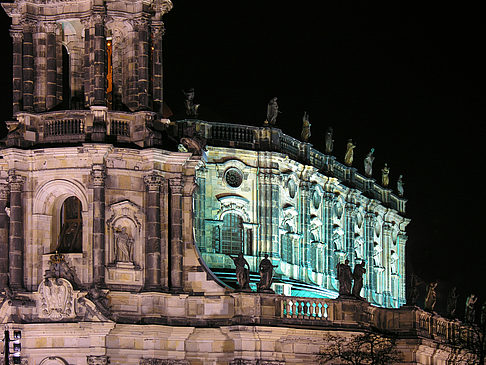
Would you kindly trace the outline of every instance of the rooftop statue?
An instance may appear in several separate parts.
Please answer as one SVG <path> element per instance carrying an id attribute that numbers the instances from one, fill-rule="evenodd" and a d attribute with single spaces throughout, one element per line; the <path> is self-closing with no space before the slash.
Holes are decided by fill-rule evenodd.
<path id="1" fill-rule="evenodd" d="M 250 280 L 249 279 L 249 271 L 250 267 L 248 263 L 241 252 L 240 252 L 237 257 L 233 257 L 230 255 L 226 255 L 228 256 L 232 259 L 235 265 L 236 269 L 236 275 L 240 290 L 251 290 L 249 284 Z M 247 266 L 248 268 L 245 267 Z"/>
<path id="2" fill-rule="evenodd" d="M 471 323 L 471 324 L 475 322 L 476 313 L 475 310 L 475 305 L 477 301 L 478 297 L 474 294 L 470 294 L 467 298 L 466 300 L 465 317 L 465 322 L 467 323 Z"/>
<path id="3" fill-rule="evenodd" d="M 275 125 L 276 123 L 277 117 L 280 112 L 278 106 L 277 101 L 277 97 L 273 97 L 269 102 L 267 106 L 267 118 L 265 122 L 263 123 L 266 125 Z"/>
<path id="4" fill-rule="evenodd" d="M 404 193 L 404 188 L 403 175 L 400 175 L 397 182 L 397 190 L 400 197 L 403 197 Z"/>
<path id="5" fill-rule="evenodd" d="M 350 295 L 351 293 L 352 279 L 353 276 L 349 264 L 349 260 L 345 259 L 345 263 L 340 263 L 336 266 L 337 272 L 337 279 L 339 282 L 339 294 L 342 295 Z"/>
<path id="6" fill-rule="evenodd" d="M 371 177 L 372 175 L 372 165 L 375 158 L 373 155 L 374 151 L 374 148 L 371 148 L 370 152 L 369 152 L 364 160 L 364 167 L 366 176 Z"/>
<path id="7" fill-rule="evenodd" d="M 424 284 L 424 281 L 415 274 L 413 272 L 411 276 L 410 286 L 409 303 L 406 304 L 412 305 L 416 305 L 420 292 L 420 286 Z"/>
<path id="8" fill-rule="evenodd" d="M 353 161 L 354 157 L 354 148 L 357 146 L 353 144 L 352 139 L 349 139 L 347 143 L 345 157 L 344 156 L 344 161 L 347 166 L 352 166 Z"/>
<path id="9" fill-rule="evenodd" d="M 303 119 L 303 124 L 301 136 L 303 142 L 308 142 L 311 136 L 311 128 L 310 130 L 311 124 L 309 120 L 309 116 L 307 112 L 304 112 Z"/>
<path id="10" fill-rule="evenodd" d="M 198 114 L 198 109 L 200 105 L 201 104 L 194 104 L 194 99 L 195 93 L 194 88 L 192 88 L 184 92 L 183 90 L 183 92 L 185 96 L 185 107 L 186 115 L 191 118 L 197 118 Z"/>
<path id="11" fill-rule="evenodd" d="M 456 315 L 457 303 L 458 295 L 456 292 L 456 287 L 453 287 L 450 291 L 448 296 L 447 303 L 447 316 L 450 318 L 456 318 L 457 314 Z"/>
<path id="12" fill-rule="evenodd" d="M 333 129 L 332 127 L 328 127 L 325 137 L 325 153 L 328 154 L 332 153 L 333 149 L 333 142 L 334 144 L 333 135 Z"/>
<path id="13" fill-rule="evenodd" d="M 388 187 L 389 183 L 389 174 L 390 170 L 387 164 L 386 162 L 382 170 L 382 183 L 383 187 Z"/>
<path id="14" fill-rule="evenodd" d="M 277 267 L 277 266 L 272 264 L 272 263 L 268 258 L 268 254 L 265 254 L 264 257 L 260 263 L 259 267 L 260 275 L 260 281 L 258 285 L 258 290 L 259 292 L 264 291 L 271 291 L 273 292 L 270 287 L 271 287 L 273 275 L 273 269 Z"/>
<path id="15" fill-rule="evenodd" d="M 365 263 L 362 259 L 361 263 L 355 265 L 353 273 L 353 277 L 354 281 L 353 285 L 352 294 L 357 298 L 361 298 L 360 293 L 363 286 L 363 276 L 366 272 L 365 265 Z"/>
<path id="16" fill-rule="evenodd" d="M 436 304 L 437 297 L 436 292 L 435 290 L 438 284 L 437 282 L 432 282 L 428 285 L 427 289 L 427 293 L 425 301 L 424 309 L 428 311 L 433 311 Z"/>

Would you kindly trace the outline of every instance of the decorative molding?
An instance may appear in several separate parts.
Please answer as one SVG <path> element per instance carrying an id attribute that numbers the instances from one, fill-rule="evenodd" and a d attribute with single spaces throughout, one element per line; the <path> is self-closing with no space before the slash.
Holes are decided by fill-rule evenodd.
<path id="1" fill-rule="evenodd" d="M 54 321 L 60 321 L 69 318 L 74 318 L 76 315 L 74 307 L 74 291 L 72 285 L 68 280 L 61 278 L 56 278 L 50 277 L 41 281 L 38 288 L 39 297 L 38 302 L 39 318 L 47 318 Z"/>

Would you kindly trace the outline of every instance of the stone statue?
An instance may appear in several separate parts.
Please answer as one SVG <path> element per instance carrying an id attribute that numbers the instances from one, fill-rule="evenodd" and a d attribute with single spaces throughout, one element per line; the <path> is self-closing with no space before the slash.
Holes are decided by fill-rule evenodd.
<path id="1" fill-rule="evenodd" d="M 456 292 L 456 287 L 453 287 L 450 291 L 448 296 L 447 303 L 447 316 L 450 318 L 456 318 L 456 312 L 458 295 Z"/>
<path id="2" fill-rule="evenodd" d="M 133 250 L 134 240 L 131 235 L 127 231 L 127 227 L 115 227 L 115 262 L 133 262 Z"/>
<path id="3" fill-rule="evenodd" d="M 435 290 L 438 284 L 437 282 L 432 282 L 428 285 L 427 289 L 427 293 L 425 301 L 424 309 L 428 311 L 433 311 L 435 306 L 437 297 L 436 292 Z"/>
<path id="4" fill-rule="evenodd" d="M 333 129 L 332 127 L 328 127 L 325 137 L 325 153 L 328 154 L 332 153 L 333 149 L 333 142 L 334 144 L 333 135 Z"/>
<path id="5" fill-rule="evenodd" d="M 340 263 L 336 266 L 337 272 L 337 279 L 339 282 L 339 294 L 342 295 L 350 295 L 351 293 L 352 279 L 352 274 L 351 269 L 349 265 L 349 260 L 345 259 L 345 263 Z"/>
<path id="6" fill-rule="evenodd" d="M 307 112 L 304 112 L 303 119 L 303 125 L 302 129 L 301 136 L 303 142 L 308 142 L 311 136 L 311 128 L 310 130 L 311 124 L 309 120 L 309 116 Z"/>
<path id="7" fill-rule="evenodd" d="M 363 274 L 366 273 L 365 264 L 365 263 L 362 259 L 361 263 L 355 265 L 353 273 L 353 277 L 354 281 L 352 290 L 352 294 L 357 298 L 361 298 L 360 293 L 363 286 Z"/>
<path id="8" fill-rule="evenodd" d="M 266 125 L 275 125 L 279 111 L 278 105 L 277 102 L 277 97 L 273 97 L 269 102 L 267 106 L 267 118 L 265 122 L 263 123 Z"/>
<path id="9" fill-rule="evenodd" d="M 371 177 L 372 175 L 372 165 L 375 158 L 373 155 L 374 151 L 374 148 L 371 148 L 370 152 L 369 152 L 364 160 L 364 167 L 366 176 Z"/>
<path id="10" fill-rule="evenodd" d="M 416 274 L 412 273 L 410 282 L 409 301 L 408 305 L 416 305 L 417 303 L 420 292 L 420 286 L 425 283 L 424 282 L 423 280 L 419 278 Z"/>
<path id="11" fill-rule="evenodd" d="M 232 259 L 235 265 L 236 269 L 236 274 L 238 283 L 241 290 L 248 290 L 250 289 L 249 282 L 249 271 L 250 267 L 248 263 L 241 252 L 240 252 L 237 257 L 233 257 L 230 255 L 226 255 L 228 256 Z M 247 266 L 248 268 L 244 267 Z"/>
<path id="12" fill-rule="evenodd" d="M 60 235 L 59 240 L 59 244 L 57 250 L 58 252 L 65 253 L 82 252 L 81 241 L 78 237 L 81 233 L 81 225 L 77 222 L 70 222 L 63 224 Z"/>
<path id="13" fill-rule="evenodd" d="M 388 187 L 389 183 L 389 174 L 390 170 L 387 164 L 386 162 L 382 170 L 382 183 L 383 187 Z"/>
<path id="14" fill-rule="evenodd" d="M 273 275 L 273 269 L 277 267 L 276 265 L 272 265 L 272 263 L 268 258 L 268 254 L 265 254 L 264 257 L 260 263 L 259 267 L 260 277 L 260 281 L 258 285 L 258 291 L 271 291 L 271 287 Z"/>
<path id="15" fill-rule="evenodd" d="M 474 294 L 470 294 L 472 295 L 469 295 L 466 301 L 465 316 L 465 322 L 471 324 L 475 322 L 476 313 L 475 310 L 475 305 L 477 301 L 478 297 Z"/>
<path id="16" fill-rule="evenodd" d="M 185 103 L 184 101 L 186 114 L 189 117 L 193 118 L 197 118 L 198 113 L 198 109 L 200 105 L 201 104 L 194 104 L 194 99 L 195 93 L 194 88 L 190 88 L 189 90 L 183 92 L 185 96 Z"/>
<path id="17" fill-rule="evenodd" d="M 400 197 L 403 197 L 404 193 L 404 188 L 403 175 L 400 175 L 397 182 L 397 190 Z"/>
<path id="18" fill-rule="evenodd" d="M 345 164 L 348 166 L 352 166 L 353 161 L 354 157 L 354 148 L 357 146 L 353 144 L 352 139 L 349 139 L 347 143 L 346 151 L 344 159 Z"/>

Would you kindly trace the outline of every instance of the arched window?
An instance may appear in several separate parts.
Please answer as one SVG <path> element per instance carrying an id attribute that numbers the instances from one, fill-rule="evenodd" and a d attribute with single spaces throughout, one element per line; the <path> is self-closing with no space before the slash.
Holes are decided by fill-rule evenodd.
<path id="1" fill-rule="evenodd" d="M 66 199 L 61 206 L 60 217 L 60 232 L 58 240 L 57 251 L 61 253 L 82 253 L 82 225 L 81 204 L 80 200 L 73 196 Z"/>
<path id="2" fill-rule="evenodd" d="M 229 213 L 224 216 L 223 220 L 223 224 L 221 232 L 221 253 L 226 254 L 237 254 L 243 251 L 243 241 L 244 237 L 243 224 L 243 219 L 238 215 L 233 213 Z"/>

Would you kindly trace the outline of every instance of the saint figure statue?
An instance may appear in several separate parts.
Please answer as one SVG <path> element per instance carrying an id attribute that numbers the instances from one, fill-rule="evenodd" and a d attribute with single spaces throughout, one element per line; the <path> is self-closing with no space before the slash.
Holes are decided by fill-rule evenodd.
<path id="1" fill-rule="evenodd" d="M 465 322 L 471 324 L 475 322 L 476 313 L 475 310 L 475 305 L 477 301 L 478 297 L 474 294 L 472 294 L 467 297 L 466 303 L 465 314 Z"/>
<path id="2" fill-rule="evenodd" d="M 370 152 L 369 152 L 364 160 L 364 167 L 366 176 L 371 177 L 372 175 L 372 165 L 375 158 L 373 155 L 374 151 L 374 148 L 371 148 Z"/>
<path id="3" fill-rule="evenodd" d="M 115 227 L 115 256 L 116 262 L 133 262 L 133 248 L 134 240 L 128 232 L 126 227 Z"/>
<path id="4" fill-rule="evenodd" d="M 453 287 L 449 293 L 447 301 L 447 316 L 450 318 L 456 318 L 456 314 L 457 302 L 458 296 L 456 292 L 456 287 Z"/>
<path id="5" fill-rule="evenodd" d="M 272 283 L 273 273 L 273 269 L 277 267 L 276 265 L 272 265 L 272 263 L 268 258 L 268 254 L 265 254 L 264 257 L 260 263 L 259 267 L 260 277 L 260 281 L 258 285 L 258 291 L 267 291 L 271 290 L 270 287 Z"/>
<path id="6" fill-rule="evenodd" d="M 279 111 L 278 105 L 277 102 L 277 97 L 273 97 L 269 102 L 267 106 L 267 118 L 264 124 L 267 125 L 275 125 Z"/>
<path id="7" fill-rule="evenodd" d="M 363 286 L 363 274 L 366 273 L 365 265 L 365 261 L 361 261 L 361 263 L 355 265 L 353 273 L 353 277 L 354 281 L 353 285 L 352 294 L 357 298 L 361 298 L 360 293 Z"/>
<path id="8" fill-rule="evenodd" d="M 382 183 L 383 187 L 388 187 L 389 183 L 389 174 L 390 170 L 387 164 L 386 162 L 382 170 Z"/>
<path id="9" fill-rule="evenodd" d="M 303 142 L 308 142 L 311 136 L 311 128 L 310 130 L 311 124 L 309 120 L 309 114 L 306 112 L 304 112 L 303 119 L 303 123 L 301 137 Z"/>
<path id="10" fill-rule="evenodd" d="M 248 290 L 250 289 L 249 282 L 249 271 L 250 267 L 248 263 L 244 257 L 242 252 L 240 252 L 237 257 L 233 257 L 230 255 L 226 255 L 228 256 L 232 259 L 235 265 L 236 269 L 236 275 L 240 290 Z M 248 268 L 245 267 L 247 266 Z"/>
<path id="11" fill-rule="evenodd" d="M 344 161 L 347 166 L 352 166 L 353 161 L 354 157 L 354 148 L 357 146 L 353 144 L 352 139 L 349 139 L 347 143 L 345 157 L 344 156 Z"/>
<path id="12" fill-rule="evenodd" d="M 325 153 L 328 154 L 332 153 L 333 149 L 333 141 L 334 143 L 333 136 L 333 129 L 332 127 L 328 127 L 325 137 Z"/>
<path id="13" fill-rule="evenodd" d="M 189 117 L 193 118 L 197 118 L 198 113 L 198 109 L 200 105 L 201 104 L 194 104 L 194 99 L 195 93 L 194 88 L 190 88 L 189 90 L 183 92 L 185 96 L 185 102 L 184 102 L 186 114 Z"/>
<path id="14" fill-rule="evenodd" d="M 404 188 L 403 175 L 400 175 L 397 181 L 397 190 L 400 197 L 403 197 L 404 193 Z"/>
<path id="15" fill-rule="evenodd" d="M 437 297 L 436 292 L 435 290 L 437 286 L 437 282 L 432 282 L 428 285 L 427 290 L 427 296 L 426 294 L 424 309 L 428 311 L 433 311 L 435 306 Z"/>
<path id="16" fill-rule="evenodd" d="M 345 259 L 345 263 L 340 263 L 336 266 L 337 272 L 337 279 L 339 283 L 339 294 L 342 295 L 350 295 L 351 293 L 352 279 L 352 274 L 351 269 L 349 265 L 349 260 Z"/>

